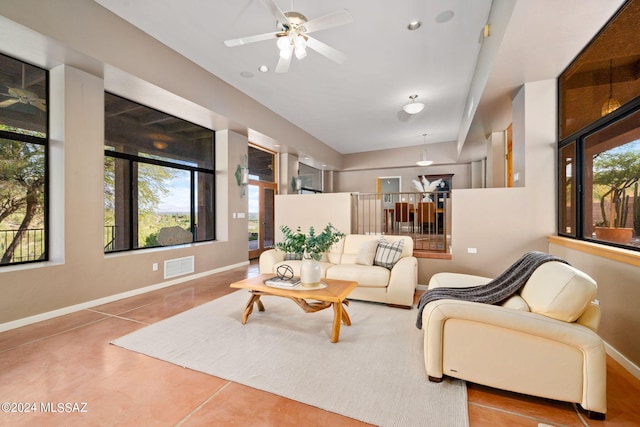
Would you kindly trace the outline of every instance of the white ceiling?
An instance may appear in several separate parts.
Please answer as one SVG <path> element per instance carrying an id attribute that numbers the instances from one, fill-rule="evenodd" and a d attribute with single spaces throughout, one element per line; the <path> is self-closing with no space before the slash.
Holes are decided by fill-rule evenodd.
<path id="1" fill-rule="evenodd" d="M 345 7 L 354 16 L 354 23 L 313 33 L 314 37 L 345 53 L 348 60 L 339 65 L 311 50 L 303 61 L 294 59 L 287 74 L 274 73 L 278 55 L 275 39 L 231 48 L 224 46 L 224 40 L 275 31 L 275 21 L 260 0 L 95 0 L 100 4 L 298 126 L 342 154 L 420 145 L 426 132 L 428 143 L 465 141 L 466 157 L 483 157 L 482 149 L 473 151 L 474 142 L 482 142 L 487 133 L 504 129 L 510 122 L 510 100 L 516 89 L 525 82 L 555 78 L 618 8 L 624 0 L 472 0 L 405 0 L 394 2 L 379 0 L 295 0 L 294 9 L 312 19 Z M 493 52 L 481 54 L 483 26 L 490 20 L 496 38 Z M 426 108 L 414 117 L 403 113 L 402 107 L 414 93 Z M 480 101 L 474 99 L 472 111 L 479 108 L 472 123 L 465 123 L 466 109 L 475 90 Z M 292 10 L 292 0 L 274 0 L 283 11 Z M 407 31 L 407 23 L 417 19 L 423 26 L 415 31 Z M 438 23 L 442 13 L 453 11 L 453 17 L 449 22 Z M 258 72 L 258 66 L 265 64 L 272 70 L 266 73 Z M 499 17 L 497 10 L 508 10 L 508 14 Z"/>

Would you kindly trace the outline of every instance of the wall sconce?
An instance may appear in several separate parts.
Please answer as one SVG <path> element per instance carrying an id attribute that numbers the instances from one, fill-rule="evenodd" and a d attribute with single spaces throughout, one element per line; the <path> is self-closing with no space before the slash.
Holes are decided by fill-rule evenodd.
<path id="1" fill-rule="evenodd" d="M 242 191 L 240 196 L 244 197 L 246 193 L 246 187 L 249 183 L 249 170 L 247 164 L 247 154 L 243 154 L 243 165 L 238 164 L 235 174 L 238 186 L 241 186 Z"/>
<path id="2" fill-rule="evenodd" d="M 293 176 L 291 182 L 291 186 L 293 190 L 293 192 L 297 193 L 301 193 L 302 183 L 302 182 L 301 178 Z"/>

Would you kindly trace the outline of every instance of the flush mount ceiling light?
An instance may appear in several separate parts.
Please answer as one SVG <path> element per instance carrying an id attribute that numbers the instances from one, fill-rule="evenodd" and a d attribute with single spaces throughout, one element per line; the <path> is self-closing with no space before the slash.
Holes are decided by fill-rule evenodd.
<path id="1" fill-rule="evenodd" d="M 427 148 L 426 139 L 427 133 L 423 134 L 423 144 L 422 155 L 421 160 L 420 160 L 415 163 L 419 166 L 428 166 L 434 163 L 433 162 L 432 160 L 427 160 Z"/>
<path id="2" fill-rule="evenodd" d="M 415 102 L 415 101 L 418 96 L 419 95 L 412 95 L 409 97 L 411 101 L 407 104 L 403 106 L 403 110 L 407 113 L 412 115 L 418 113 L 422 111 L 424 107 L 424 103 Z"/>
<path id="3" fill-rule="evenodd" d="M 407 26 L 408 30 L 412 31 L 416 30 L 421 27 L 421 22 L 417 20 L 413 20 L 415 21 L 411 21 Z"/>

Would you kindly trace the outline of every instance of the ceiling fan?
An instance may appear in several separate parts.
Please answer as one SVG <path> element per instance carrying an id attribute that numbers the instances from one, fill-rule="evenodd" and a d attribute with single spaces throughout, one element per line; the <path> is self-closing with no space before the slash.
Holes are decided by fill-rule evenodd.
<path id="1" fill-rule="evenodd" d="M 288 71 L 293 54 L 300 60 L 306 56 L 306 47 L 310 48 L 339 64 L 343 63 L 346 59 L 346 54 L 308 35 L 309 33 L 346 24 L 353 22 L 353 18 L 349 11 L 345 9 L 339 10 L 309 21 L 303 14 L 294 11 L 284 12 L 275 4 L 274 0 L 259 0 L 277 20 L 277 31 L 263 34 L 224 41 L 226 46 L 231 47 L 277 38 L 277 45 L 281 54 L 275 72 L 284 73 Z"/>
<path id="2" fill-rule="evenodd" d="M 29 90 L 25 89 L 25 68 L 23 64 L 22 71 L 22 84 L 20 88 L 14 87 L 8 87 L 7 94 L 3 93 L 0 94 L 5 97 L 9 97 L 9 99 L 0 102 L 0 108 L 5 108 L 13 105 L 19 103 L 31 105 L 42 111 L 46 111 L 46 101 L 38 97 L 38 95 Z"/>

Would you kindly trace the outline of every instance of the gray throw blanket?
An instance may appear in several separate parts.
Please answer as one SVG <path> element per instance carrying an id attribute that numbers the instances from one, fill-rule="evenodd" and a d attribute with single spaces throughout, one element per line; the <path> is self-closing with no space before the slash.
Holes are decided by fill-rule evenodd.
<path id="1" fill-rule="evenodd" d="M 568 264 L 565 260 L 542 252 L 533 251 L 525 254 L 511 266 L 497 277 L 485 285 L 461 288 L 445 287 L 428 290 L 421 296 L 418 306 L 418 315 L 416 325 L 418 329 L 422 329 L 422 313 L 425 307 L 429 302 L 441 299 L 452 299 L 491 304 L 501 303 L 513 295 L 521 289 L 536 269 L 544 263 L 551 261 L 558 261 Z"/>

